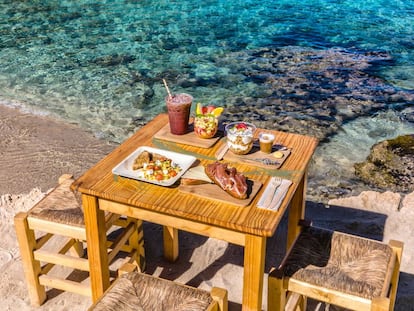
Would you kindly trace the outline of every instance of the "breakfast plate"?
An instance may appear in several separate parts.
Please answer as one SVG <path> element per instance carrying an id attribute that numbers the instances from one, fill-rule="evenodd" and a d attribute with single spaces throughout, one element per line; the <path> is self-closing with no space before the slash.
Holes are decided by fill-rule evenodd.
<path id="1" fill-rule="evenodd" d="M 193 156 L 146 146 L 142 146 L 137 149 L 111 170 L 114 175 L 130 178 L 162 186 L 171 186 L 187 171 L 196 160 L 197 159 Z M 140 165 L 136 165 L 139 159 Z M 153 156 L 155 158 L 150 160 Z M 147 161 L 142 159 L 149 159 Z"/>

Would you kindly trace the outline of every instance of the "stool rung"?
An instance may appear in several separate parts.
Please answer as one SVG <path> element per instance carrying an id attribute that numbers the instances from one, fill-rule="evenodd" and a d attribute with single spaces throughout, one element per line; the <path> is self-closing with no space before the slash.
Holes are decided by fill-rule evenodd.
<path id="1" fill-rule="evenodd" d="M 57 264 L 75 269 L 86 271 L 89 271 L 89 264 L 87 259 L 81 258 L 60 254 L 53 253 L 43 250 L 37 250 L 35 251 L 34 252 L 34 258 L 37 260 L 54 264 Z"/>
<path id="2" fill-rule="evenodd" d="M 39 282 L 41 285 L 50 287 L 58 289 L 65 291 L 72 292 L 80 295 L 87 296 L 91 297 L 92 295 L 91 289 L 89 284 L 85 284 L 69 280 L 67 280 L 47 275 L 43 275 L 39 276 Z"/>

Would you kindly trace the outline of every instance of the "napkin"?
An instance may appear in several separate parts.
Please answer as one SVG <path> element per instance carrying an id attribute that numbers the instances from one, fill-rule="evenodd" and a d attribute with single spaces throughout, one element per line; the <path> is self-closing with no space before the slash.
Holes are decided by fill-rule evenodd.
<path id="1" fill-rule="evenodd" d="M 270 210 L 277 211 L 287 192 L 289 188 L 292 183 L 290 180 L 284 179 L 279 180 L 275 177 L 272 177 L 262 195 L 257 205 L 260 208 L 268 209 Z"/>

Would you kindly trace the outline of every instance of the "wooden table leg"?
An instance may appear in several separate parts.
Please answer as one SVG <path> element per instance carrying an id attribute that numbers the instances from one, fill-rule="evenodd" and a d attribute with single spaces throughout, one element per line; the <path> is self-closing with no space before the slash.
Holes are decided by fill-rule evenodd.
<path id="1" fill-rule="evenodd" d="M 92 301 L 95 303 L 110 285 L 110 279 L 108 262 L 106 244 L 106 239 L 105 216 L 103 211 L 99 210 L 97 198 L 93 196 L 82 194 L 82 201 L 84 212 L 86 231 L 89 264 L 90 268 L 90 278 L 92 294 Z"/>
<path id="2" fill-rule="evenodd" d="M 305 215 L 305 206 L 306 202 L 305 200 L 306 194 L 307 174 L 307 170 L 303 175 L 299 183 L 295 193 L 291 201 L 291 205 L 289 209 L 288 223 L 287 244 L 287 250 L 289 250 L 294 241 L 299 234 L 301 229 L 299 225 L 300 220 L 304 219 Z"/>
<path id="3" fill-rule="evenodd" d="M 176 261 L 179 255 L 179 244 L 178 233 L 178 229 L 171 227 L 167 226 L 163 226 L 163 232 L 164 254 L 164 258 L 171 262 L 172 262 Z"/>
<path id="4" fill-rule="evenodd" d="M 266 247 L 266 238 L 252 235 L 246 235 L 245 243 L 244 260 L 243 292 L 242 306 L 242 310 L 245 311 L 261 310 L 262 304 L 264 270 Z"/>

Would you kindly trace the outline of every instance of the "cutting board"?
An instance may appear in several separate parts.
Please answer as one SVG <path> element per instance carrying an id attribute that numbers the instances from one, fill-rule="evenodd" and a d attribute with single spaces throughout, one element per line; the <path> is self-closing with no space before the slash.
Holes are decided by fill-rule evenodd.
<path id="1" fill-rule="evenodd" d="M 229 194 L 220 188 L 218 185 L 214 184 L 188 185 L 181 185 L 178 187 L 179 191 L 196 195 L 202 197 L 220 201 L 226 203 L 232 204 L 240 206 L 245 206 L 249 205 L 256 195 L 262 186 L 261 182 L 249 179 L 247 180 L 248 190 L 248 197 L 242 200 L 233 197 Z"/>
<path id="2" fill-rule="evenodd" d="M 280 150 L 274 149 L 272 153 L 268 154 L 264 153 L 260 151 L 259 147 L 254 146 L 248 154 L 244 155 L 238 155 L 229 150 L 224 154 L 224 160 L 232 162 L 239 162 L 248 163 L 249 165 L 253 165 L 259 167 L 270 169 L 277 169 L 281 167 L 292 151 L 289 149 Z M 284 155 L 280 158 L 273 157 L 273 153 L 277 151 Z M 265 164 L 264 160 L 274 161 L 273 164 Z"/>
<path id="3" fill-rule="evenodd" d="M 169 141 L 198 147 L 203 148 L 210 148 L 221 138 L 219 134 L 217 134 L 213 138 L 205 139 L 197 137 L 193 129 L 193 124 L 190 124 L 187 134 L 179 135 L 171 134 L 170 129 L 169 122 L 164 127 L 159 130 L 154 136 L 156 139 Z"/>

